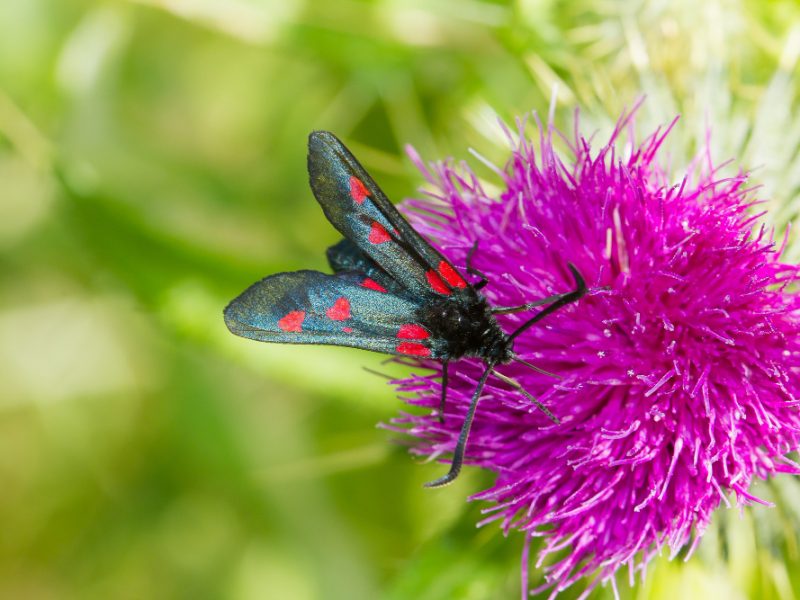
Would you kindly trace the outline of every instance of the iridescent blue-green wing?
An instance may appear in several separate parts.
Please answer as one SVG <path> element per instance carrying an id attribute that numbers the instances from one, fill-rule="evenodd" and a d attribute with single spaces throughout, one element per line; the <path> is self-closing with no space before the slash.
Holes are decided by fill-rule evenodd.
<path id="1" fill-rule="evenodd" d="M 404 219 L 366 171 L 344 145 L 330 132 L 319 131 L 310 133 L 309 142 L 308 167 L 312 190 L 330 222 L 393 279 L 416 297 L 438 297 L 456 294 L 475 295 L 474 291 L 452 265 Z"/>
<path id="2" fill-rule="evenodd" d="M 326 249 L 326 254 L 329 264 L 335 273 L 350 273 L 364 275 L 363 285 L 377 291 L 387 291 L 391 293 L 410 297 L 406 289 L 394 279 L 383 269 L 368 256 L 354 243 L 346 238 Z"/>
<path id="3" fill-rule="evenodd" d="M 272 275 L 254 284 L 229 304 L 224 311 L 225 322 L 232 333 L 243 337 L 266 342 L 304 344 L 321 344 L 347 346 L 384 353 L 436 358 L 439 354 L 438 347 L 445 347 L 430 337 L 429 331 L 417 322 L 418 305 L 407 299 L 364 285 L 364 277 L 356 274 L 327 275 L 319 272 L 306 270 Z"/>

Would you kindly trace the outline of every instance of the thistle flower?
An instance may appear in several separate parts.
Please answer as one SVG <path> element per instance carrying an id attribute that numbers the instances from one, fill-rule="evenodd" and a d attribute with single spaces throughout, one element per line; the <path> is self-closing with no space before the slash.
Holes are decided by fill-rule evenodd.
<path id="1" fill-rule="evenodd" d="M 631 581 L 666 544 L 673 556 L 687 544 L 691 555 L 716 508 L 733 496 L 742 504 L 760 500 L 747 491 L 753 479 L 800 471 L 785 454 L 797 448 L 800 437 L 800 300 L 790 285 L 799 269 L 780 262 L 780 250 L 759 220 L 745 174 L 724 178 L 707 157 L 693 163 L 686 174 L 673 179 L 657 160 L 665 137 L 675 122 L 637 146 L 631 140 L 623 149 L 622 132 L 632 129 L 632 114 L 622 117 L 606 146 L 595 152 L 577 132 L 564 159 L 555 151 L 552 128 L 540 129 L 538 145 L 520 138 L 504 173 L 500 197 L 491 197 L 469 169 L 446 162 L 425 166 L 412 150 L 412 157 L 434 189 L 426 199 L 406 200 L 404 207 L 414 226 L 461 266 L 475 240 L 480 241 L 472 263 L 491 280 L 484 292 L 492 304 L 512 306 L 571 289 L 566 263 L 573 262 L 596 291 L 517 339 L 515 351 L 526 360 L 561 376 L 558 381 L 514 363 L 502 368 L 561 418 L 556 425 L 506 384 L 489 378 L 467 447 L 467 462 L 498 474 L 494 486 L 472 498 L 491 503 L 484 522 L 499 521 L 505 533 L 515 528 L 527 534 L 522 576 L 527 583 L 527 548 L 534 536 L 545 537 L 536 566 L 541 567 L 552 553 L 559 557 L 545 568 L 546 586 L 555 595 L 586 575 L 596 574 L 589 588 L 611 579 L 619 567 L 628 565 Z M 452 452 L 481 366 L 467 360 L 452 364 L 444 422 L 436 414 L 441 391 L 437 372 L 396 382 L 426 414 L 403 413 L 392 426 L 417 438 L 412 451 L 435 458 Z M 501 322 L 508 332 L 530 315 L 506 315 Z"/>

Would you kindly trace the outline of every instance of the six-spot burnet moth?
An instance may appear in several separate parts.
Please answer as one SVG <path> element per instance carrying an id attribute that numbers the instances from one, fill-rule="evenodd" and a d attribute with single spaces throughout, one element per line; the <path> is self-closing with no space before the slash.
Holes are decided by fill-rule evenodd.
<path id="1" fill-rule="evenodd" d="M 497 371 L 495 366 L 515 361 L 540 370 L 516 356 L 513 349 L 515 339 L 542 318 L 586 294 L 585 282 L 574 266 L 568 263 L 576 289 L 519 306 L 491 307 L 479 292 L 489 281 L 470 265 L 471 251 L 464 270 L 478 280 L 471 285 L 446 258 L 410 226 L 342 142 L 329 132 L 319 131 L 309 134 L 308 167 L 311 188 L 329 221 L 345 238 L 326 251 L 333 275 L 307 270 L 272 275 L 254 284 L 228 305 L 223 316 L 232 333 L 263 342 L 342 345 L 389 354 L 440 360 L 443 366 L 440 419 L 445 409 L 448 362 L 469 356 L 483 360 L 486 368 L 478 381 L 455 448 L 449 473 L 425 485 L 434 488 L 451 483 L 461 470 L 466 444 L 478 401 L 489 375 L 493 375 L 519 391 L 557 423 L 557 418 L 514 380 Z M 525 311 L 541 306 L 546 306 L 508 335 L 502 331 L 494 315 Z"/>

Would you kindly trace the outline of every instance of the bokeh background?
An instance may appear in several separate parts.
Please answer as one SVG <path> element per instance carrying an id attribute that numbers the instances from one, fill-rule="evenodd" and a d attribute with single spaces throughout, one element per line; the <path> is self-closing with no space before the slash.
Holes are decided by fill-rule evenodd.
<path id="1" fill-rule="evenodd" d="M 0 5 L 0 598 L 447 599 L 518 598 L 521 535 L 502 536 L 493 526 L 475 530 L 481 506 L 464 500 L 491 480 L 471 469 L 450 489 L 426 491 L 420 485 L 442 473 L 442 465 L 419 464 L 376 423 L 390 419 L 402 406 L 384 380 L 363 368 L 397 373 L 380 356 L 346 349 L 268 346 L 232 337 L 223 326 L 221 311 L 226 302 L 262 275 L 283 270 L 325 267 L 323 250 L 337 239 L 306 187 L 305 142 L 310 129 L 335 130 L 396 200 L 414 193 L 421 180 L 402 153 L 410 142 L 427 158 L 467 158 L 491 184 L 494 177 L 466 152 L 471 146 L 501 166 L 507 154 L 494 119 L 547 111 L 555 87 L 555 121 L 568 129 L 577 106 L 587 130 L 603 137 L 621 110 L 646 94 L 638 122 L 642 133 L 682 115 L 669 147 L 677 172 L 704 143 L 710 127 L 713 157 L 750 168 L 779 233 L 796 217 L 800 185 L 798 94 L 800 7 L 792 1 L 432 0 L 1 0 Z M 799 598 L 800 594 L 800 485 L 788 477 L 756 487 L 756 494 L 776 501 L 776 509 L 722 510 L 696 556 L 688 562 L 657 560 L 643 585 L 620 588 L 625 598 Z M 792 237 L 786 256 L 798 260 L 800 244 Z"/>

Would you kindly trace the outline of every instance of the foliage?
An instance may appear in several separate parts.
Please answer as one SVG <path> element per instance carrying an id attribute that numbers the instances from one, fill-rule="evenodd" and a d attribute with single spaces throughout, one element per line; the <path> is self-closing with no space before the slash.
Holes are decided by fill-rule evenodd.
<path id="1" fill-rule="evenodd" d="M 324 265 L 323 249 L 337 238 L 309 194 L 305 169 L 305 138 L 312 128 L 337 131 L 395 200 L 410 195 L 420 179 L 400 150 L 409 141 L 426 157 L 463 156 L 470 145 L 498 163 L 508 154 L 493 120 L 546 109 L 554 84 L 558 84 L 556 123 L 566 125 L 579 105 L 586 125 L 606 132 L 622 109 L 646 93 L 641 129 L 649 131 L 682 112 L 685 136 L 669 148 L 679 163 L 691 155 L 711 124 L 716 161 L 732 157 L 755 172 L 779 230 L 795 218 L 800 184 L 797 68 L 800 9 L 791 1 L 626 2 L 578 0 L 462 1 L 341 0 L 6 0 L 0 4 L 0 476 L 0 597 L 19 598 L 504 598 L 517 596 L 521 537 L 473 527 L 480 505 L 465 505 L 464 497 L 492 483 L 484 474 L 469 472 L 450 489 L 432 492 L 420 486 L 440 473 L 439 465 L 418 465 L 373 424 L 391 418 L 399 404 L 384 381 L 361 368 L 386 369 L 381 357 L 343 349 L 272 347 L 234 339 L 224 328 L 220 309 L 246 285 L 268 272 Z M 723 512 L 689 564 L 658 562 L 643 586 L 622 594 L 645 598 L 703 595 L 791 598 L 800 594 L 797 541 L 800 487 L 780 478 L 757 492 L 778 502 L 778 511 Z M 490 184 L 494 175 L 474 162 Z"/>

